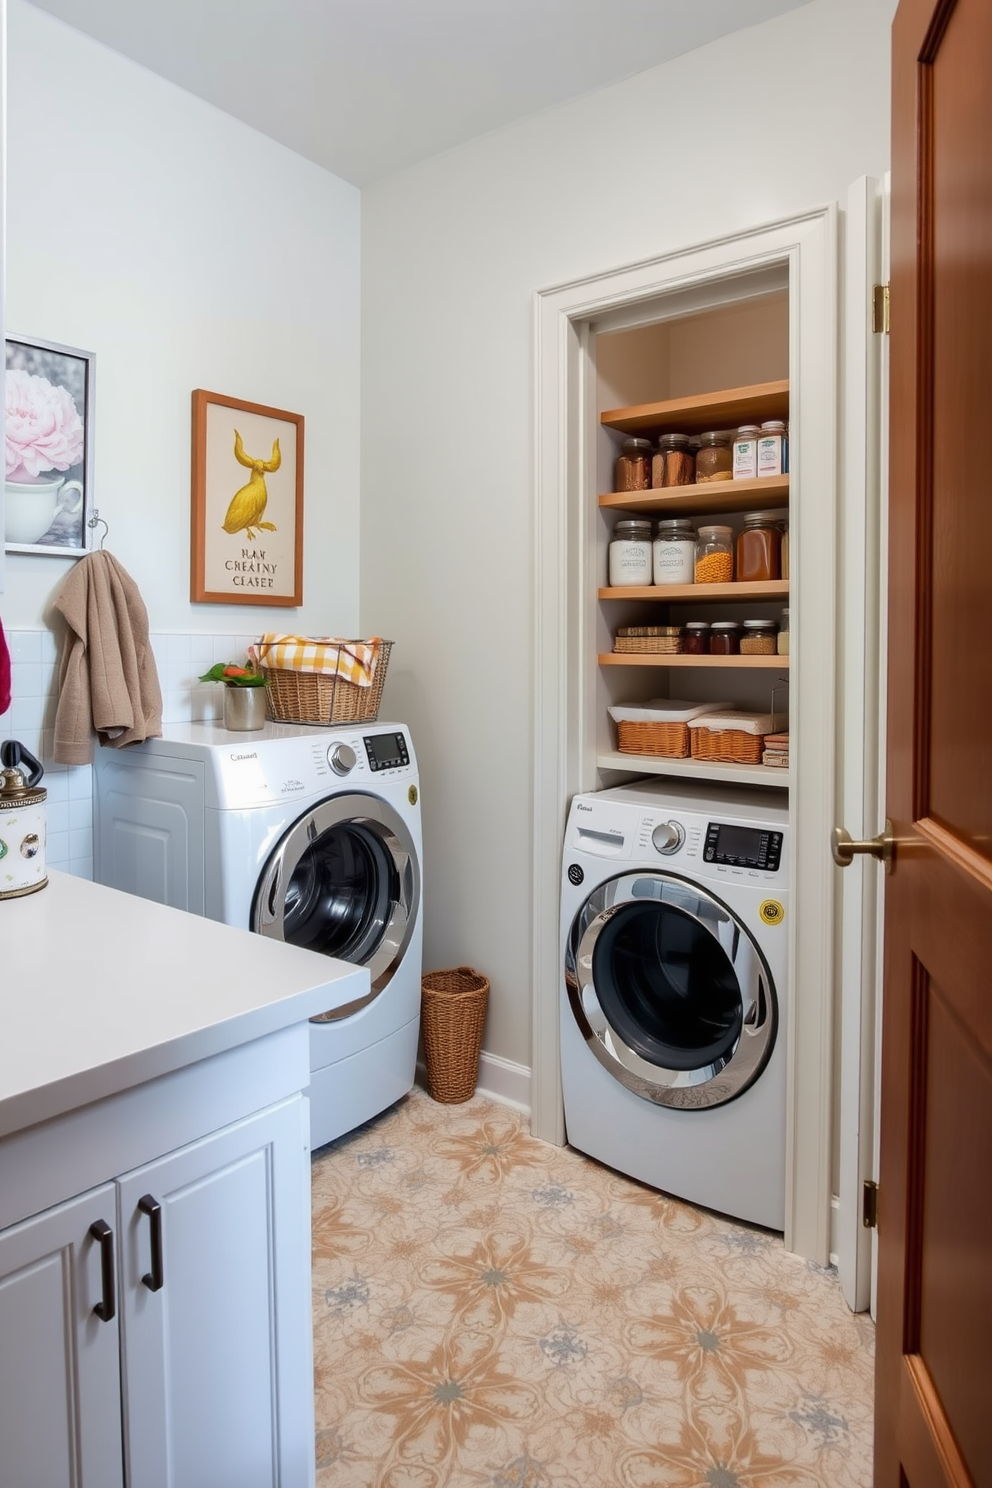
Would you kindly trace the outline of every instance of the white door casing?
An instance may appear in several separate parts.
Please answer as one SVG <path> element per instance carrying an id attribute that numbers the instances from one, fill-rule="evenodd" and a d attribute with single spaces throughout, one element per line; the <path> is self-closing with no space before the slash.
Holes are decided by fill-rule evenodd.
<path id="1" fill-rule="evenodd" d="M 663 297 L 698 298 L 699 307 L 733 300 L 735 283 L 778 266 L 787 272 L 790 298 L 791 552 L 791 744 L 790 821 L 795 849 L 790 887 L 790 1021 L 785 1235 L 787 1247 L 823 1265 L 828 1259 L 831 1215 L 830 1138 L 834 971 L 834 873 L 828 841 L 835 818 L 836 742 L 835 738 L 837 445 L 837 208 L 832 204 L 799 216 L 542 292 L 536 296 L 535 708 L 532 1132 L 557 1144 L 564 1140 L 558 1041 L 558 903 L 561 844 L 568 804 L 576 791 L 597 789 L 592 704 L 595 688 L 595 391 L 591 327 L 607 316 L 631 325 L 664 319 Z"/>

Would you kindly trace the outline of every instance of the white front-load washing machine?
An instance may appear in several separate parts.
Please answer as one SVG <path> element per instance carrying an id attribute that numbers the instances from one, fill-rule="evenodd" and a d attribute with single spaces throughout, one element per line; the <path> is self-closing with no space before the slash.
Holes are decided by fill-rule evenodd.
<path id="1" fill-rule="evenodd" d="M 561 1065 L 567 1140 L 572 1146 L 621 1172 L 688 1201 L 778 1230 L 784 1227 L 788 989 L 788 812 L 779 791 L 663 781 L 577 795 L 571 803 L 564 840 L 561 900 Z"/>
<path id="2" fill-rule="evenodd" d="M 102 883 L 369 968 L 370 992 L 360 1000 L 311 1020 L 311 1144 L 316 1148 L 361 1124 L 406 1094 L 414 1084 L 419 1028 L 422 962 L 421 819 L 417 766 L 409 730 L 399 723 L 355 724 L 329 729 L 270 723 L 261 730 L 237 734 L 217 724 L 166 724 L 164 735 L 124 751 L 101 749 L 96 758 L 95 875 Z"/>

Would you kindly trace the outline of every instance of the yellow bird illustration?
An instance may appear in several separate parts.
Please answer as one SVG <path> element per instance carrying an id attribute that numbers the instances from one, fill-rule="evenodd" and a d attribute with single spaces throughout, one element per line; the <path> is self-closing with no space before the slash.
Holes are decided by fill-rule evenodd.
<path id="1" fill-rule="evenodd" d="M 278 437 L 273 442 L 271 459 L 267 461 L 252 458 L 245 453 L 240 433 L 235 429 L 234 457 L 239 463 L 252 471 L 251 479 L 232 498 L 223 525 L 223 530 L 231 534 L 244 530 L 249 541 L 254 541 L 255 529 L 277 531 L 275 524 L 261 519 L 266 507 L 268 496 L 264 475 L 278 470 L 281 464 L 281 455 Z"/>

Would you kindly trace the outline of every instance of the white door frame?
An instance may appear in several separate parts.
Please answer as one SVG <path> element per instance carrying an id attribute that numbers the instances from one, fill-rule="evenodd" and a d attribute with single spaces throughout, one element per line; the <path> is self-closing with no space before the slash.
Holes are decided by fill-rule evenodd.
<path id="1" fill-rule="evenodd" d="M 595 692 L 595 378 L 590 357 L 590 326 L 627 309 L 631 323 L 659 318 L 658 301 L 667 295 L 732 298 L 726 283 L 777 264 L 787 266 L 790 298 L 790 420 L 792 435 L 792 498 L 790 511 L 791 737 L 790 819 L 794 849 L 790 897 L 790 1005 L 785 1238 L 787 1247 L 823 1265 L 829 1258 L 834 965 L 834 873 L 828 842 L 835 819 L 836 737 L 837 308 L 838 304 L 837 207 L 833 203 L 800 216 L 537 293 L 536 300 L 535 709 L 532 1131 L 546 1141 L 564 1142 L 558 1027 L 560 849 L 568 805 L 575 792 L 597 788 L 591 699 Z"/>

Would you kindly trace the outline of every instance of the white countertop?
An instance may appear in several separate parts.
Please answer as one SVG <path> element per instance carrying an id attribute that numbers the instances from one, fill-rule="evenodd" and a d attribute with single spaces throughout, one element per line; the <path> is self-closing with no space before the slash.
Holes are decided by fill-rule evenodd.
<path id="1" fill-rule="evenodd" d="M 47 887 L 24 897 L 0 901 L 0 1137 L 306 1019 L 365 995 L 370 982 L 367 970 L 52 870 Z"/>

